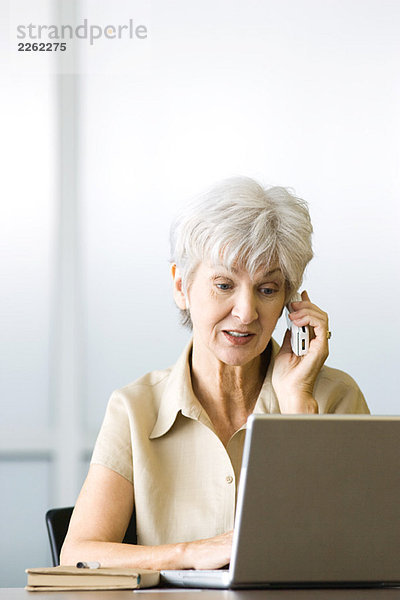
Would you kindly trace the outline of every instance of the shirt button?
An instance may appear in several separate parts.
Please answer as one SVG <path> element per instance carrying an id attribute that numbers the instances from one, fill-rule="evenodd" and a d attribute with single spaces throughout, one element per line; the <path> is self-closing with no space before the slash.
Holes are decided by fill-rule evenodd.
<path id="1" fill-rule="evenodd" d="M 233 477 L 230 475 L 229 474 L 226 478 L 226 482 L 229 484 L 231 484 L 233 481 Z"/>

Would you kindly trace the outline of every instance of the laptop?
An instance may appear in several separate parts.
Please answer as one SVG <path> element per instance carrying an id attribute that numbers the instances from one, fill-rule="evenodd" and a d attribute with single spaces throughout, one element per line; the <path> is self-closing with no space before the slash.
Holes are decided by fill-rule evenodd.
<path id="1" fill-rule="evenodd" d="M 161 571 L 161 581 L 168 585 L 203 588 L 346 587 L 400 586 L 400 417 L 357 415 L 256 415 L 249 417 L 245 440 L 233 538 L 232 554 L 229 569 L 207 571 L 193 570 Z"/>

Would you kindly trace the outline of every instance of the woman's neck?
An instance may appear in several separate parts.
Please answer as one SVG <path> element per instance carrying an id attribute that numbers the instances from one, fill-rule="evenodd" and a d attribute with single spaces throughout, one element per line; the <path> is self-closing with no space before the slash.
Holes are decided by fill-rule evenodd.
<path id="1" fill-rule="evenodd" d="M 225 446 L 234 433 L 244 425 L 248 417 L 253 411 L 265 377 L 269 363 L 271 353 L 269 344 L 266 350 L 252 361 L 242 366 L 234 366 L 228 365 L 216 359 L 209 361 L 198 355 L 194 346 L 191 358 L 191 369 L 192 385 L 194 393 L 207 413 L 217 434 Z"/>

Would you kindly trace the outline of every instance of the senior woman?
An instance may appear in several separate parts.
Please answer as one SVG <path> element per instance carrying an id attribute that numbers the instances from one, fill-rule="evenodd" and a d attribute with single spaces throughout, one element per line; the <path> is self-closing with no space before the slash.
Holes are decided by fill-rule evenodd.
<path id="1" fill-rule="evenodd" d="M 172 368 L 152 372 L 113 393 L 95 447 L 89 472 L 76 505 L 61 556 L 61 564 L 73 564 L 79 560 L 97 560 L 104 566 L 119 566 L 160 569 L 171 568 L 218 568 L 230 562 L 232 532 L 246 423 L 250 413 L 369 413 L 363 395 L 352 378 L 343 372 L 323 366 L 328 354 L 328 315 L 312 302 L 304 290 L 300 301 L 292 302 L 291 322 L 299 326 L 309 326 L 313 334 L 308 353 L 300 358 L 292 353 L 288 331 L 280 348 L 271 336 L 286 303 L 290 302 L 300 286 L 305 268 L 312 257 L 311 240 L 312 228 L 306 203 L 280 187 L 265 188 L 249 178 L 234 178 L 217 185 L 186 207 L 173 224 L 171 233 L 172 271 L 174 297 L 185 323 L 193 329 L 192 340 Z M 134 506 L 136 510 L 138 545 L 121 544 Z"/>

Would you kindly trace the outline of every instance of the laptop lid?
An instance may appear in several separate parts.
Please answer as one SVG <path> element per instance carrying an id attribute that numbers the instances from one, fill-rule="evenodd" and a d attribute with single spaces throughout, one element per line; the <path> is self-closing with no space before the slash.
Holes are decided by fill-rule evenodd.
<path id="1" fill-rule="evenodd" d="M 252 415 L 248 421 L 238 496 L 238 504 L 230 569 L 231 587 L 248 587 L 268 585 L 372 584 L 400 582 L 400 417 L 382 417 L 339 415 Z"/>

